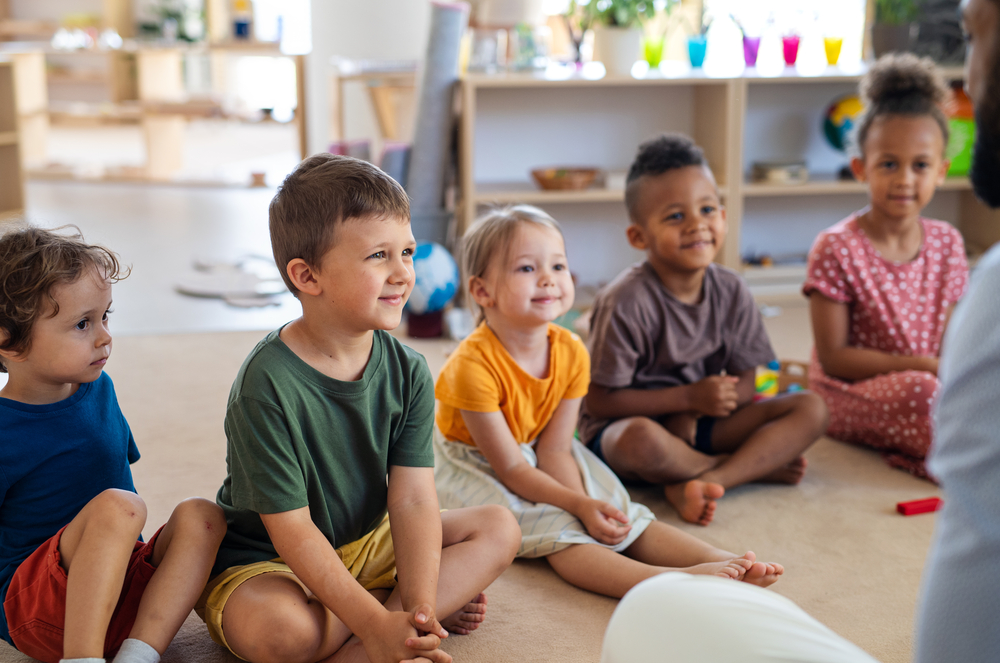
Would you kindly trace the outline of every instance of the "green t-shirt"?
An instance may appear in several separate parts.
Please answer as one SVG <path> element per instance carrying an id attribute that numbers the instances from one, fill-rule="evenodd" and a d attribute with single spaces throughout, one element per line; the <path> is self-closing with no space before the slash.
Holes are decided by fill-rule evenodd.
<path id="1" fill-rule="evenodd" d="M 375 331 L 371 356 L 360 380 L 344 382 L 325 376 L 298 358 L 280 338 L 278 329 L 261 341 L 244 362 L 230 393 L 225 422 L 227 441 L 227 476 L 216 497 L 227 517 L 228 531 L 217 557 L 213 575 L 229 567 L 273 559 L 277 555 L 259 515 L 309 507 L 312 520 L 336 548 L 356 540 L 373 530 L 385 515 L 387 502 L 387 475 L 389 466 L 434 467 L 431 441 L 435 400 L 433 380 L 423 357 L 383 331 Z"/>

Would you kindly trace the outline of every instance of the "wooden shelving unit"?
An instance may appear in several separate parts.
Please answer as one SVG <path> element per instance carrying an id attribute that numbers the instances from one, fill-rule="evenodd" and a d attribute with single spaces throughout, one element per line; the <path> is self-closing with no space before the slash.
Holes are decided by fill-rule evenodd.
<path id="1" fill-rule="evenodd" d="M 22 213 L 24 208 L 24 187 L 20 154 L 18 124 L 18 110 L 15 84 L 14 63 L 7 59 L 0 58 L 0 218 Z"/>
<path id="2" fill-rule="evenodd" d="M 526 180 L 529 168 L 550 165 L 585 165 L 621 171 L 631 159 L 638 142 L 656 131 L 682 131 L 702 146 L 718 181 L 728 213 L 729 234 L 718 261 L 727 266 L 743 270 L 740 249 L 745 202 L 772 199 L 801 199 L 866 193 L 864 183 L 838 181 L 833 174 L 816 173 L 806 184 L 785 186 L 747 182 L 744 152 L 747 140 L 756 137 L 747 134 L 748 100 L 771 94 L 776 88 L 755 88 L 759 85 L 816 86 L 816 108 L 829 104 L 830 89 L 848 89 L 857 83 L 865 70 L 845 71 L 832 66 L 820 74 L 806 76 L 789 67 L 776 76 L 760 76 L 753 69 L 736 78 L 713 78 L 698 70 L 671 77 L 656 71 L 643 78 L 605 76 L 594 80 L 578 74 L 510 73 L 498 75 L 469 74 L 461 81 L 461 118 L 459 140 L 459 233 L 485 205 L 524 202 L 546 207 L 558 218 L 560 205 L 596 205 L 622 202 L 622 189 L 593 188 L 582 191 L 542 191 Z M 959 218 L 949 219 L 964 233 L 967 242 L 983 250 L 1000 238 L 1000 216 L 975 200 L 968 178 L 949 178 L 940 189 L 959 196 Z M 582 141 L 599 142 L 601 127 L 627 136 L 622 147 L 587 150 L 566 139 L 576 131 Z M 942 70 L 947 79 L 960 80 L 964 72 L 957 67 Z M 662 104 L 663 114 L 650 114 L 650 104 Z M 792 279 L 802 270 L 792 268 L 780 273 Z M 514 144 L 530 155 L 519 161 Z M 599 156 L 584 163 L 579 155 L 592 153 Z M 515 120 L 498 119 L 505 114 L 519 114 Z M 598 162 L 600 156 L 613 162 Z M 752 268 L 763 273 L 768 268 Z"/>

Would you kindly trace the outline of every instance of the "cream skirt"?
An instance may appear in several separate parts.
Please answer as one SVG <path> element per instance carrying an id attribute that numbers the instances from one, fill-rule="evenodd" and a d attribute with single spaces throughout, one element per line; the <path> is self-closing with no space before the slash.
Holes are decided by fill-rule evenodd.
<path id="1" fill-rule="evenodd" d="M 582 522 L 569 512 L 549 504 L 530 502 L 513 493 L 500 481 L 483 454 L 474 447 L 463 443 L 447 441 L 435 427 L 434 446 L 436 459 L 435 478 L 441 508 L 499 504 L 508 507 L 517 518 L 522 532 L 522 542 L 516 556 L 529 558 L 547 556 L 574 544 L 598 544 L 620 553 L 629 547 L 656 518 L 646 506 L 631 501 L 628 492 L 614 473 L 588 449 L 577 440 L 573 440 L 572 453 L 581 473 L 585 490 L 590 497 L 611 503 L 627 515 L 632 528 L 627 538 L 615 546 L 600 543 L 589 535 Z M 525 460 L 534 467 L 538 467 L 533 443 L 519 445 Z"/>

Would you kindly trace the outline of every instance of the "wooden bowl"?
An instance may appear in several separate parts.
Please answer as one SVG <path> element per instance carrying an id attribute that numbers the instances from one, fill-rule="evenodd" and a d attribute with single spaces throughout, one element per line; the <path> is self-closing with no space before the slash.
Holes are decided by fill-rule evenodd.
<path id="1" fill-rule="evenodd" d="M 599 173 L 599 169 L 593 168 L 560 167 L 536 169 L 531 171 L 532 176 L 538 185 L 545 190 L 584 190 L 593 184 Z"/>

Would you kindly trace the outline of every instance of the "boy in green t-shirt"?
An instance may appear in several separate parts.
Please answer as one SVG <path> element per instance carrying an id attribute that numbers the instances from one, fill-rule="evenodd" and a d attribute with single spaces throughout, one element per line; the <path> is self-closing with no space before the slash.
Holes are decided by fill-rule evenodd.
<path id="1" fill-rule="evenodd" d="M 440 663 L 452 660 L 439 646 L 441 637 L 475 630 L 485 615 L 486 598 L 480 593 L 511 563 L 520 541 L 519 527 L 508 510 L 495 505 L 440 513 L 434 483 L 432 446 L 434 385 L 424 358 L 385 333 L 397 326 L 414 280 L 408 198 L 398 184 L 374 166 L 352 158 L 321 154 L 303 161 L 278 190 L 269 207 L 273 253 L 287 285 L 302 303 L 303 315 L 264 338 L 244 362 L 231 391 L 225 422 L 228 443 L 227 476 L 216 497 L 230 525 L 210 581 L 197 607 L 215 640 L 243 659 L 258 663 L 319 661 L 336 654 L 346 660 L 396 661 L 421 658 Z"/>

